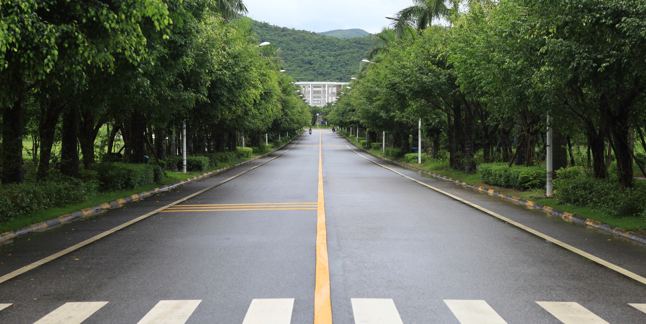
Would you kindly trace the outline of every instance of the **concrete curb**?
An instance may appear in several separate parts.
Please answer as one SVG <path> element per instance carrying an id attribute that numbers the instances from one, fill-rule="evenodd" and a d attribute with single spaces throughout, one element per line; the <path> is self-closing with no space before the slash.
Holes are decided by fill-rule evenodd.
<path id="1" fill-rule="evenodd" d="M 371 152 L 363 148 L 358 146 L 348 139 L 351 144 L 374 157 L 405 168 L 414 171 L 418 171 L 440 180 L 451 182 L 466 188 L 493 196 L 498 197 L 517 204 L 525 206 L 528 208 L 539 210 L 573 224 L 596 230 L 603 233 L 613 235 L 638 243 L 646 245 L 646 236 L 617 227 L 613 227 L 607 224 L 578 215 L 567 212 L 561 211 L 549 206 L 545 206 L 519 197 L 502 193 L 495 190 L 469 184 L 441 175 L 409 165 L 383 157 L 375 155 Z"/>
<path id="2" fill-rule="evenodd" d="M 204 173 L 196 176 L 173 184 L 167 185 L 123 198 L 107 203 L 91 207 L 35 224 L 15 231 L 11 231 L 0 234 L 0 245 L 6 244 L 16 239 L 32 233 L 43 232 L 73 221 L 97 215 L 106 212 L 111 209 L 120 208 L 128 203 L 140 200 L 161 192 L 169 191 L 183 185 L 196 181 L 208 178 L 228 170 L 233 169 L 269 155 L 281 149 L 293 141 L 293 139 L 273 151 L 252 158 L 246 161 L 240 162 L 234 166 L 230 166 Z"/>

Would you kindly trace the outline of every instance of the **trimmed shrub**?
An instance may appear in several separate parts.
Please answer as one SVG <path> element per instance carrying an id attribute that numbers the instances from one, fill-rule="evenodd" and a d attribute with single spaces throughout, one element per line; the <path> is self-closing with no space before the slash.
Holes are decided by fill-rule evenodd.
<path id="1" fill-rule="evenodd" d="M 418 153 L 409 153 L 404 155 L 405 162 L 410 163 L 417 163 L 418 161 Z M 428 155 L 422 153 L 421 157 L 422 159 L 422 163 L 426 162 L 428 159 Z"/>
<path id="2" fill-rule="evenodd" d="M 480 164 L 480 172 L 483 180 L 486 184 L 522 190 L 533 188 L 540 188 L 546 186 L 546 169 L 539 167 L 534 167 L 514 166 L 510 167 L 505 163 L 492 163 L 488 164 Z"/>
<path id="3" fill-rule="evenodd" d="M 49 177 L 47 181 L 35 183 L 11 184 L 3 185 L 0 189 L 0 222 L 6 222 L 13 219 L 49 208 L 54 207 L 59 207 L 82 202 L 88 199 L 97 192 L 98 184 L 95 180 L 84 182 L 78 179 L 57 174 Z"/>
<path id="4" fill-rule="evenodd" d="M 210 158 L 206 156 L 187 156 L 187 171 L 194 172 L 203 172 L 211 166 Z M 172 163 L 176 165 L 178 170 L 182 170 L 183 166 L 183 157 L 180 156 L 169 159 L 169 163 Z"/>
<path id="5" fill-rule="evenodd" d="M 555 179 L 572 179 L 588 175 L 586 169 L 580 166 L 572 166 L 574 167 L 562 168 L 560 169 L 555 171 Z"/>
<path id="6" fill-rule="evenodd" d="M 359 142 L 360 146 L 364 148 L 368 148 L 369 147 L 367 141 L 365 140 L 360 140 Z"/>
<path id="7" fill-rule="evenodd" d="M 99 185 L 99 190 L 104 191 L 116 191 L 126 189 L 133 189 L 142 186 L 161 182 L 164 176 L 161 167 L 155 165 L 116 163 L 102 163 L 97 166 Z"/>
<path id="8" fill-rule="evenodd" d="M 386 151 L 386 156 L 393 158 L 399 158 L 404 156 L 404 153 L 402 149 L 398 148 L 387 148 Z"/>
<path id="9" fill-rule="evenodd" d="M 371 143 L 371 148 L 374 150 L 378 150 L 383 148 L 383 143 L 380 143 L 375 142 Z"/>
<path id="10" fill-rule="evenodd" d="M 252 148 L 247 147 L 243 148 L 241 147 L 237 147 L 236 150 L 237 156 L 243 158 L 249 158 L 252 156 L 253 150 Z"/>
<path id="11" fill-rule="evenodd" d="M 237 158 L 236 157 L 236 153 L 234 152 L 216 152 L 208 155 L 209 160 L 211 166 L 215 167 L 220 163 L 227 163 L 232 161 Z"/>
<path id="12" fill-rule="evenodd" d="M 638 216 L 646 214 L 646 184 L 636 183 L 635 188 L 629 189 L 622 189 L 619 183 L 598 179 L 588 176 L 581 176 L 579 177 L 564 179 L 560 179 L 555 183 L 558 193 L 558 202 L 562 203 L 593 208 L 599 208 L 605 210 L 615 217 Z"/>

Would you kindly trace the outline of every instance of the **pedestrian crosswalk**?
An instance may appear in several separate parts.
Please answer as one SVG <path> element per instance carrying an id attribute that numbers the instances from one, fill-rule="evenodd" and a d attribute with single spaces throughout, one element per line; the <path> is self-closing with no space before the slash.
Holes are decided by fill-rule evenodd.
<path id="1" fill-rule="evenodd" d="M 354 320 L 354 324 L 404 324 L 393 299 L 373 298 L 352 298 L 351 302 Z M 241 324 L 290 324 L 294 307 L 294 299 L 286 298 L 274 299 L 253 299 Z M 157 303 L 137 324 L 185 324 L 201 304 L 201 300 L 162 300 Z M 460 324 L 503 324 L 507 323 L 485 300 L 444 300 L 445 304 Z M 34 324 L 81 324 L 109 303 L 101 300 L 90 302 L 67 302 L 38 320 Z M 565 324 L 607 324 L 608 322 L 593 313 L 576 302 L 559 302 L 537 301 L 536 303 L 558 320 Z M 630 306 L 646 314 L 646 303 L 631 303 Z M 0 303 L 0 312 L 8 308 L 13 304 Z M 428 322 L 434 322 L 431 317 Z M 643 322 L 646 322 L 645 314 Z"/>

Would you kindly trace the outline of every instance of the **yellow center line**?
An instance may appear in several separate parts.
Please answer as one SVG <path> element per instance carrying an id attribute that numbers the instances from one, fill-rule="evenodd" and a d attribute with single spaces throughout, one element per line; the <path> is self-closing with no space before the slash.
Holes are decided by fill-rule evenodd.
<path id="1" fill-rule="evenodd" d="M 405 175 L 393 169 L 379 163 L 359 153 L 346 144 L 348 148 L 358 155 L 379 166 L 395 173 L 401 176 L 424 186 L 448 197 L 472 207 L 509 224 L 561 247 L 569 251 L 579 255 L 587 259 L 619 273 L 643 284 L 646 284 L 646 278 L 628 270 L 611 263 L 575 247 L 529 227 L 496 213 L 478 205 L 420 181 Z"/>
<path id="2" fill-rule="evenodd" d="M 318 197 L 317 220 L 316 260 L 315 296 L 314 303 L 314 324 L 332 324 L 331 298 L 327 241 L 325 212 L 322 167 L 322 133 L 320 133 L 319 140 L 319 159 L 318 182 Z"/>
<path id="3" fill-rule="evenodd" d="M 211 212 L 242 211 L 276 211 L 299 210 L 317 210 L 316 206 L 311 208 L 270 208 L 248 209 L 185 209 L 187 210 L 181 209 L 169 209 L 160 212 L 162 213 L 167 213 L 190 212 Z"/>

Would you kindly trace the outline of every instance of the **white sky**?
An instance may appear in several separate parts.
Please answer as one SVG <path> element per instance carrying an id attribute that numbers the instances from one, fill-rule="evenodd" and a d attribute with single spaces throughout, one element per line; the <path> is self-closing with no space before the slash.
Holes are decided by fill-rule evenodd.
<path id="1" fill-rule="evenodd" d="M 391 21 L 384 17 L 393 16 L 399 11 L 412 5 L 412 0 L 243 0 L 248 9 L 247 16 L 255 20 L 273 25 L 315 32 L 323 32 L 331 30 L 359 28 L 373 34 L 381 31 L 383 27 L 390 25 Z"/>

